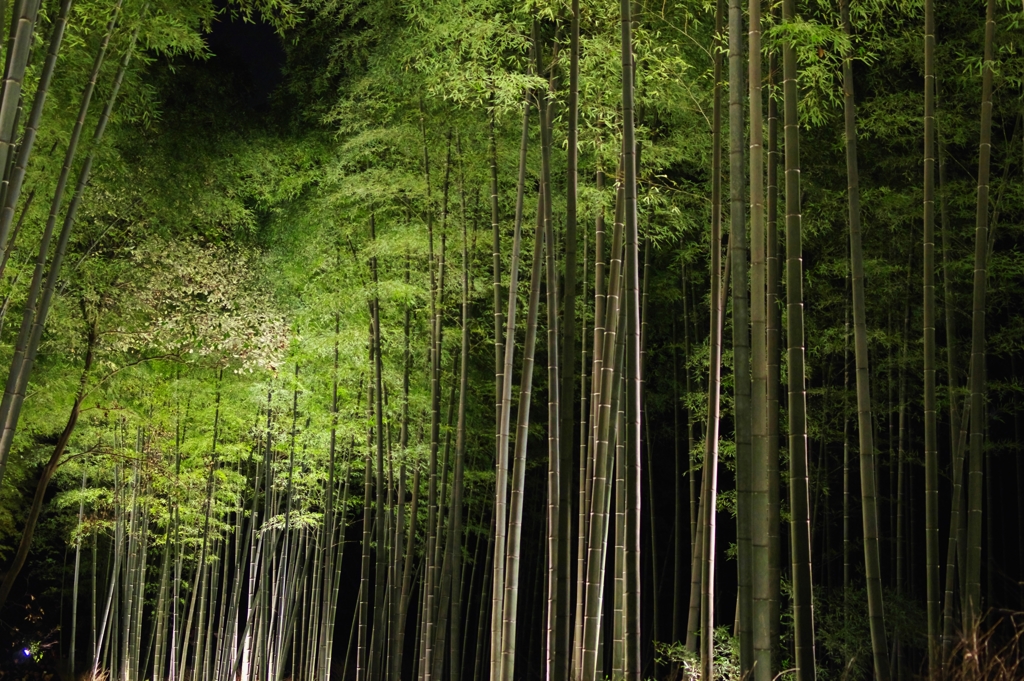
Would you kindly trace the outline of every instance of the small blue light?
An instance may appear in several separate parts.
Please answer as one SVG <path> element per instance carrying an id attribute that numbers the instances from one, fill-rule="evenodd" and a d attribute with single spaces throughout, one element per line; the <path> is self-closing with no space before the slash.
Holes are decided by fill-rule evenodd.
<path id="1" fill-rule="evenodd" d="M 25 657 L 30 657 L 31 655 L 31 650 L 28 648 L 24 648 L 22 652 Z"/>

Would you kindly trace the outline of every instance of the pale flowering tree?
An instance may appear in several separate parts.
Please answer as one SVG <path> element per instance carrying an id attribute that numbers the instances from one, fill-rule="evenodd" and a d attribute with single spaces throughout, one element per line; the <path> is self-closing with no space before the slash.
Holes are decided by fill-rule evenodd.
<path id="1" fill-rule="evenodd" d="M 0 585 L 0 607 L 5 602 L 27 558 L 50 481 L 71 450 L 99 449 L 102 444 L 73 443 L 72 438 L 84 409 L 96 409 L 99 415 L 119 406 L 107 400 L 102 388 L 116 375 L 154 361 L 173 361 L 197 367 L 230 368 L 237 372 L 272 371 L 279 367 L 288 343 L 288 328 L 282 316 L 274 310 L 269 293 L 259 285 L 255 253 L 194 242 L 153 239 L 127 249 L 126 258 L 97 258 L 78 269 L 75 284 L 65 289 L 63 304 L 69 307 L 76 298 L 81 319 L 73 323 L 66 315 L 60 328 L 83 336 L 74 342 L 63 336 L 54 342 L 73 349 L 63 356 L 81 371 L 65 425 L 45 422 L 53 407 L 64 403 L 62 397 L 50 395 L 63 381 L 47 381 L 39 415 L 26 413 L 33 439 L 59 428 L 59 434 L 38 479 L 14 560 Z M 37 449 L 27 442 L 23 456 L 31 456 Z M 56 371 L 66 375 L 70 367 L 63 363 Z"/>

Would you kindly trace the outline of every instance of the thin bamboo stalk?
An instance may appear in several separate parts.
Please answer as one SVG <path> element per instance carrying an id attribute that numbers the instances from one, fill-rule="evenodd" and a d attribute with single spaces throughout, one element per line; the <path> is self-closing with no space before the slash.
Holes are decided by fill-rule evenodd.
<path id="1" fill-rule="evenodd" d="M 538 199 L 537 224 L 535 232 L 529 303 L 526 326 L 527 330 L 524 345 L 523 370 L 520 381 L 520 396 L 517 414 L 516 441 L 513 472 L 511 500 L 508 519 L 506 559 L 502 622 L 499 681 L 512 681 L 515 667 L 516 633 L 519 587 L 520 547 L 524 498 L 526 457 L 537 328 L 543 244 L 543 192 Z M 506 351 L 506 370 L 509 356 Z"/>
<path id="2" fill-rule="evenodd" d="M 614 457 L 614 424 L 621 385 L 618 372 L 620 344 L 624 353 L 624 342 L 619 343 L 620 307 L 623 292 L 621 287 L 622 265 L 624 198 L 624 186 L 620 183 L 616 201 L 616 214 L 602 337 L 603 342 L 600 376 L 594 375 L 595 392 L 599 391 L 595 404 L 596 414 L 594 476 L 590 498 L 590 520 L 588 524 L 586 593 L 585 597 L 582 662 L 582 681 L 594 681 L 597 677 L 598 651 L 603 629 L 601 619 L 606 577 L 608 522 L 612 486 L 610 482 Z"/>
<path id="3" fill-rule="evenodd" d="M 923 195 L 923 332 L 925 503 L 925 553 L 928 654 L 928 673 L 936 677 L 940 668 L 939 531 L 938 450 L 936 397 L 935 340 L 935 284 L 934 280 L 935 220 L 935 101 L 936 90 L 934 53 L 935 43 L 934 0 L 925 0 L 924 49 L 925 73 L 924 102 L 924 149 L 923 154 L 924 176 Z"/>
<path id="4" fill-rule="evenodd" d="M 515 345 L 514 341 L 521 241 L 521 232 L 526 175 L 526 155 L 529 137 L 530 92 L 524 93 L 524 107 L 520 151 L 512 254 L 509 268 L 510 276 L 506 321 L 502 390 L 502 408 L 499 426 L 499 453 L 496 461 L 494 521 L 495 525 L 492 589 L 490 659 L 490 681 L 499 681 L 501 675 L 503 646 L 506 548 L 508 505 L 508 465 L 512 380 L 511 374 Z"/>
<path id="5" fill-rule="evenodd" d="M 851 277 L 853 303 L 861 489 L 866 583 L 867 587 L 869 620 L 875 676 L 882 681 L 888 681 L 890 672 L 884 624 L 875 480 L 876 473 L 873 437 L 863 259 L 860 225 L 860 201 L 852 54 L 846 54 L 844 60 L 844 107 L 850 231 Z M 848 0 L 842 0 L 841 7 L 844 29 L 848 36 L 852 33 Z"/>
<path id="6" fill-rule="evenodd" d="M 72 131 L 64 161 L 55 189 L 49 216 L 40 241 L 39 253 L 24 310 L 23 320 L 15 344 L 3 398 L 0 402 L 0 419 L 3 423 L 3 429 L 0 433 L 0 485 L 2 482 L 28 379 L 31 372 L 31 364 L 34 353 L 32 341 L 34 329 L 44 321 L 49 301 L 46 290 L 52 298 L 54 284 L 64 252 L 59 246 L 51 265 L 47 285 L 43 289 L 43 273 L 46 265 L 51 240 L 86 120 L 95 88 L 111 37 L 120 14 L 121 0 L 118 0 L 95 59 L 90 77 L 83 91 L 78 117 Z M 73 222 L 73 212 L 69 206 L 67 215 Z M 25 0 L 31 4 L 34 0 Z"/>

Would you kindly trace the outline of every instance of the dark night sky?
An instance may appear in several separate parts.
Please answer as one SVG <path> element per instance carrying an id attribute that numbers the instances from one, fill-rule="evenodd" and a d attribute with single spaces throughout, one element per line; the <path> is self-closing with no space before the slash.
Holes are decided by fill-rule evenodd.
<path id="1" fill-rule="evenodd" d="M 285 55 L 280 38 L 269 25 L 257 19 L 257 23 L 246 23 L 239 19 L 232 20 L 229 14 L 224 12 L 214 24 L 212 33 L 208 37 L 208 43 L 214 55 L 213 60 L 229 60 L 242 64 L 247 68 L 253 89 L 251 105 L 257 109 L 266 109 L 273 92 L 282 82 L 282 69 L 285 59 Z"/>

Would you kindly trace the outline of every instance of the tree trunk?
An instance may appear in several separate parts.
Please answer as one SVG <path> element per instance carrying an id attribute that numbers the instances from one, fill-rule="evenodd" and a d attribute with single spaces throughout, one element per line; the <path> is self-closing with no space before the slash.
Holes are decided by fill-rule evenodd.
<path id="1" fill-rule="evenodd" d="M 41 472 L 13 562 L 5 574 L 0 587 L 0 609 L 2 609 L 27 558 L 43 506 L 48 485 L 60 464 L 61 460 L 76 426 L 86 393 L 87 384 L 94 359 L 94 351 L 98 336 L 98 318 L 91 321 L 85 319 L 88 326 L 87 341 L 85 359 L 78 390 L 65 426 L 59 436 L 49 459 Z"/>

